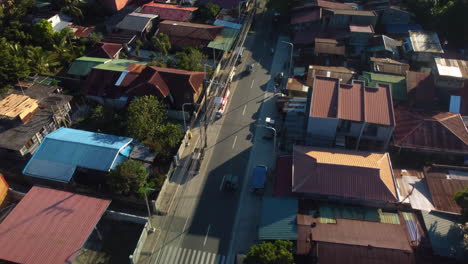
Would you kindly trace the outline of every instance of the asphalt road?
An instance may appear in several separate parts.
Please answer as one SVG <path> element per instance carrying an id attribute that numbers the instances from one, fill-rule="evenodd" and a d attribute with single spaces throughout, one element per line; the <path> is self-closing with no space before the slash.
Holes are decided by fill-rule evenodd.
<path id="1" fill-rule="evenodd" d="M 177 200 L 174 213 L 162 228 L 163 232 L 168 231 L 165 236 L 161 236 L 164 246 L 155 253 L 154 263 L 227 263 L 227 259 L 236 212 L 239 205 L 240 190 L 233 192 L 220 191 L 224 175 L 229 174 L 238 176 L 240 180 L 239 186 L 243 185 L 246 174 L 255 132 L 264 129 L 260 127 L 259 112 L 264 101 L 267 84 L 270 80 L 270 70 L 272 59 L 271 49 L 276 43 L 271 37 L 269 17 L 259 13 L 255 25 L 256 32 L 248 35 L 245 44 L 246 50 L 243 57 L 243 62 L 238 66 L 227 108 L 222 119 L 215 121 L 211 126 L 208 136 L 209 143 L 205 154 L 205 158 L 198 175 L 188 175 Z M 247 65 L 255 62 L 254 70 L 250 75 L 245 72 Z"/>

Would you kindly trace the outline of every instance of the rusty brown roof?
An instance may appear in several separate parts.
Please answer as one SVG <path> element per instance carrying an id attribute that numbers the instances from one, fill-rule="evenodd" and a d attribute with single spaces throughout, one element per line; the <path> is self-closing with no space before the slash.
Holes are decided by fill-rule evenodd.
<path id="1" fill-rule="evenodd" d="M 455 193 L 468 187 L 468 168 L 464 167 L 448 166 L 435 165 L 424 169 L 424 173 L 434 206 L 437 210 L 459 214 L 461 209 L 453 199 Z"/>
<path id="2" fill-rule="evenodd" d="M 397 249 L 378 248 L 374 247 L 350 245 L 324 242 L 318 242 L 316 245 L 317 249 L 316 250 L 318 258 L 320 264 L 334 264 L 338 263 L 355 264 L 397 264 L 412 264 L 416 263 L 415 257 L 414 253 Z"/>
<path id="3" fill-rule="evenodd" d="M 339 66 L 328 66 L 310 65 L 308 71 L 306 85 L 311 86 L 313 85 L 313 80 L 316 76 L 336 78 L 339 79 L 341 83 L 348 83 L 352 78 L 355 73 L 351 70 L 345 67 Z"/>
<path id="4" fill-rule="evenodd" d="M 331 78 L 321 77 L 316 77 L 314 83 L 313 87 L 312 100 L 310 114 L 311 117 L 336 118 L 337 112 L 337 102 L 338 92 L 339 80 Z"/>
<path id="5" fill-rule="evenodd" d="M 315 49 L 314 49 L 316 53 L 328 54 L 339 55 L 345 55 L 346 49 L 345 44 L 335 39 L 316 38 L 315 41 Z"/>
<path id="6" fill-rule="evenodd" d="M 401 250 L 409 252 L 413 252 L 409 242 L 406 228 L 404 224 L 387 224 L 379 222 L 368 221 L 349 219 L 336 219 L 336 224 L 327 224 L 316 221 L 316 228 L 311 228 L 312 238 L 315 241 L 351 245 L 379 248 Z"/>
<path id="7" fill-rule="evenodd" d="M 370 60 L 372 65 L 372 69 L 374 72 L 387 73 L 399 75 L 405 76 L 410 67 L 408 64 L 387 58 L 379 58 L 371 57 Z"/>
<path id="8" fill-rule="evenodd" d="M 173 46 L 184 47 L 191 46 L 197 48 L 203 48 L 207 46 L 209 42 L 214 40 L 221 32 L 224 26 L 217 26 L 184 22 L 165 20 L 159 23 L 159 32 L 164 33 L 168 35 Z"/>
<path id="9" fill-rule="evenodd" d="M 431 103 L 434 101 L 435 85 L 433 75 L 429 72 L 421 72 L 407 71 L 406 78 L 407 92 L 411 98 L 417 102 L 422 103 Z"/>
<path id="10" fill-rule="evenodd" d="M 365 106 L 365 119 L 367 123 L 379 124 L 381 125 L 394 126 L 395 122 L 392 99 L 391 94 L 391 88 L 387 85 L 379 85 L 378 88 L 369 87 L 365 87 L 364 99 L 365 101 L 364 108 Z"/>
<path id="11" fill-rule="evenodd" d="M 398 147 L 426 151 L 444 152 L 456 154 L 468 154 L 468 132 L 463 120 L 459 114 L 444 112 L 437 113 L 435 112 L 426 112 L 402 107 L 398 107 L 395 111 L 396 125 L 393 135 L 393 144 Z"/>
<path id="12" fill-rule="evenodd" d="M 390 160 L 387 153 L 375 153 L 358 151 L 331 149 L 326 149 L 295 145 L 293 152 L 293 162 L 292 191 L 296 193 L 320 195 L 327 195 L 368 200 L 393 201 L 398 201 L 393 174 L 391 170 Z"/>
<path id="13" fill-rule="evenodd" d="M 359 122 L 363 122 L 365 120 L 364 101 L 364 83 L 362 82 L 354 81 L 353 84 L 341 84 L 340 86 L 338 98 L 339 98 L 338 113 L 338 118 L 341 119 L 350 120 Z"/>

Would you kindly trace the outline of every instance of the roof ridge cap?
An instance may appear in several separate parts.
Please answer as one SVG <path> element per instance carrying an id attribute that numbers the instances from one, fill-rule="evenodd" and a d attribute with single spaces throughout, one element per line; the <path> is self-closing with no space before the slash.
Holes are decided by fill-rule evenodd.
<path id="1" fill-rule="evenodd" d="M 442 119 L 444 120 L 437 121 L 440 123 L 454 135 L 459 139 L 465 143 L 466 144 L 468 144 L 460 135 L 445 124 L 444 121 L 448 120 L 449 119 L 460 117 L 461 120 L 460 121 L 464 124 L 463 121 L 463 120 L 459 114 L 453 114 L 452 116 Z M 464 125 L 465 133 L 468 133 L 468 131 L 466 125 Z"/>

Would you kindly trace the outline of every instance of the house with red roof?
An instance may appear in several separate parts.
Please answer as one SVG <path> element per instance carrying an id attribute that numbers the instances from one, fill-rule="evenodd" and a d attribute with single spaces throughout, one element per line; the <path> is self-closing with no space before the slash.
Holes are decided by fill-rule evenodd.
<path id="1" fill-rule="evenodd" d="M 181 22 L 168 20 L 165 20 L 159 23 L 159 28 L 158 33 L 163 33 L 168 35 L 171 42 L 172 46 L 179 47 L 183 48 L 184 47 L 204 48 L 219 35 L 220 35 L 223 28 L 223 26 L 218 26 L 185 22 Z"/>
<path id="2" fill-rule="evenodd" d="M 105 69 L 93 68 L 88 76 L 85 86 L 80 90 L 83 94 L 104 104 L 118 105 L 114 102 L 120 101 L 119 107 L 125 105 L 129 99 L 136 96 L 153 95 L 162 100 L 169 108 L 180 109 L 184 103 L 195 103 L 198 101 L 202 88 L 204 77 L 204 72 L 195 72 L 169 68 L 165 68 L 135 64 L 130 64 L 122 71 L 118 71 L 110 69 Z"/>
<path id="3" fill-rule="evenodd" d="M 174 21 L 185 22 L 189 21 L 192 16 L 193 12 L 197 10 L 197 7 L 193 7 L 181 6 L 170 4 L 165 4 L 151 2 L 143 5 L 140 11 L 142 13 L 148 14 L 159 15 L 159 20 L 169 20 Z"/>
<path id="4" fill-rule="evenodd" d="M 425 154 L 438 155 L 446 157 L 450 156 L 461 157 L 468 154 L 468 131 L 460 114 L 447 112 L 434 112 L 411 109 L 403 107 L 399 107 L 395 110 L 396 126 L 393 135 L 393 141 L 392 145 L 398 149 L 416 153 Z"/>
<path id="5" fill-rule="evenodd" d="M 390 159 L 388 153 L 379 153 L 337 149 L 320 148 L 305 146 L 295 145 L 293 149 L 292 160 L 292 182 L 291 189 L 293 194 L 300 195 L 322 199 L 341 199 L 350 202 L 362 203 L 366 202 L 379 203 L 397 202 L 399 199 Z"/>
<path id="6" fill-rule="evenodd" d="M 392 135 L 395 124 L 391 91 L 389 85 L 380 85 L 377 87 L 366 87 L 363 81 L 353 80 L 351 84 L 344 84 L 338 79 L 333 78 L 316 76 L 313 81 L 312 92 L 309 98 L 310 104 L 306 141 L 315 146 L 344 146 L 348 148 L 361 149 L 386 149 Z"/>
<path id="7" fill-rule="evenodd" d="M 29 191 L 3 221 L 0 226 L 0 259 L 9 263 L 21 263 L 28 264 L 39 263 L 58 264 L 71 263 L 79 255 L 80 251 L 107 209 L 111 201 L 91 197 L 63 191 L 34 186 Z"/>
<path id="8" fill-rule="evenodd" d="M 121 52 L 123 47 L 122 44 L 116 43 L 100 42 L 96 43 L 96 44 L 94 49 L 90 51 L 87 55 L 89 57 L 105 58 L 114 59 L 119 59 L 120 52 Z"/>

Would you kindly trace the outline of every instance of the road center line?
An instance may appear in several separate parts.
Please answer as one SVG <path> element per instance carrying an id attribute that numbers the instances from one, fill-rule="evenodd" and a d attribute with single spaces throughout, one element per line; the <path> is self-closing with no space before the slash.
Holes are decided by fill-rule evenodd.
<path id="1" fill-rule="evenodd" d="M 189 218 L 188 216 L 185 222 L 184 226 L 182 230 L 182 233 L 185 232 L 185 229 L 188 223 Z"/>
<path id="2" fill-rule="evenodd" d="M 248 105 L 244 105 L 244 108 L 242 113 L 243 117 L 245 115 L 246 107 Z"/>
<path id="3" fill-rule="evenodd" d="M 250 88 L 252 88 L 255 80 L 252 80 L 252 83 Z"/>
<path id="4" fill-rule="evenodd" d="M 211 225 L 208 225 L 207 232 L 205 236 L 204 243 L 203 245 L 205 246 L 207 241 L 207 239 L 210 229 Z"/>
<path id="5" fill-rule="evenodd" d="M 237 137 L 236 135 L 232 146 L 233 150 L 234 148 L 236 143 Z"/>

